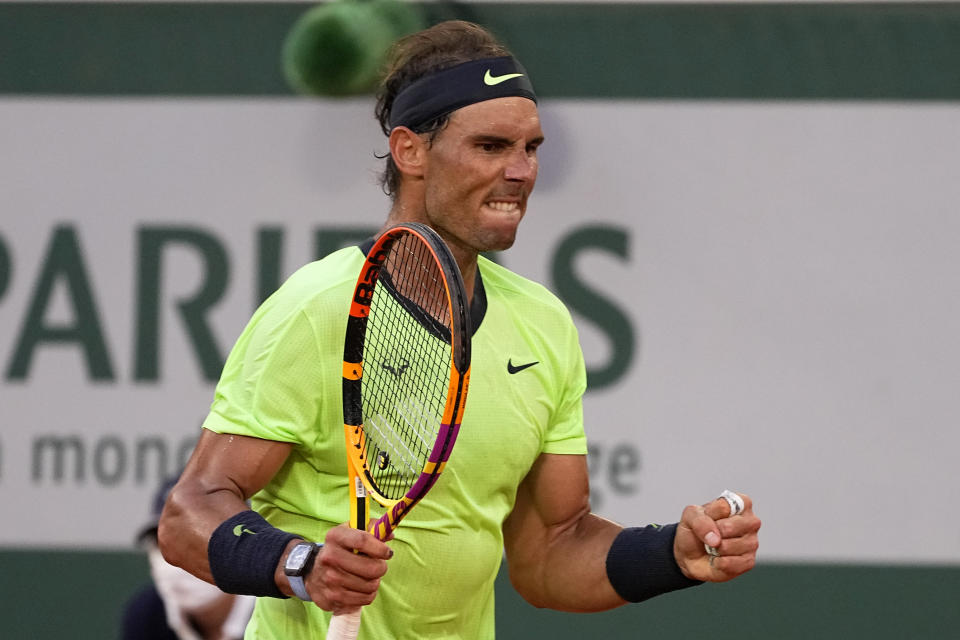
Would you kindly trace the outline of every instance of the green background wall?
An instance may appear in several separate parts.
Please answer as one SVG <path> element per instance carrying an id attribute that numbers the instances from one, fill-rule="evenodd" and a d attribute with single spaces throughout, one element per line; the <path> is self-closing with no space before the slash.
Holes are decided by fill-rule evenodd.
<path id="1" fill-rule="evenodd" d="M 913 639 L 954 637 L 960 623 L 957 595 L 960 591 L 960 570 L 953 568 L 784 565 L 761 563 L 752 573 L 726 585 L 705 585 L 606 613 L 583 615 L 536 610 L 525 603 L 514 593 L 502 571 L 497 584 L 498 638 L 628 638 L 661 636 L 723 640 L 766 638 L 784 640 L 883 638 Z M 129 552 L 7 551 L 0 551 L 0 637 L 11 640 L 70 638 L 76 640 L 102 640 L 116 636 L 121 607 L 126 598 L 149 579 L 145 556 Z"/>
<path id="2" fill-rule="evenodd" d="M 538 94 L 556 97 L 633 98 L 918 99 L 957 100 L 960 93 L 960 3 L 677 4 L 581 3 L 472 3 L 463 6 L 444 2 L 420 5 L 429 22 L 456 16 L 484 23 L 507 41 L 536 79 Z M 275 95 L 290 94 L 280 71 L 279 52 L 285 34 L 308 5 L 297 3 L 148 3 L 12 3 L 0 3 L 0 93 L 56 95 Z"/>

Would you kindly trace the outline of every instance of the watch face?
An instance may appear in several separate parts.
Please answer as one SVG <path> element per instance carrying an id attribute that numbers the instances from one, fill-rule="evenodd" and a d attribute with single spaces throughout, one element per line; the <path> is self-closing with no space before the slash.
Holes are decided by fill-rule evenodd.
<path id="1" fill-rule="evenodd" d="M 289 575 L 299 575 L 302 571 L 314 548 L 312 544 L 297 544 L 291 551 L 287 558 L 285 565 L 285 572 Z"/>

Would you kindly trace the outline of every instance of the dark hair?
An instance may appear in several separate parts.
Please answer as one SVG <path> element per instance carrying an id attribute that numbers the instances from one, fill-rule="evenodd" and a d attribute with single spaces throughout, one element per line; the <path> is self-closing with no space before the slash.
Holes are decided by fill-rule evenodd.
<path id="1" fill-rule="evenodd" d="M 388 54 L 384 77 L 377 95 L 375 115 L 385 135 L 390 133 L 389 122 L 393 101 L 401 90 L 423 76 L 472 60 L 511 55 L 510 51 L 488 31 L 479 25 L 464 21 L 447 21 L 405 37 L 395 43 Z M 394 197 L 399 186 L 400 174 L 389 152 L 385 155 L 386 165 L 380 178 L 381 186 L 386 194 Z M 430 134 L 430 140 L 448 123 L 449 113 L 416 128 L 416 132 Z"/>

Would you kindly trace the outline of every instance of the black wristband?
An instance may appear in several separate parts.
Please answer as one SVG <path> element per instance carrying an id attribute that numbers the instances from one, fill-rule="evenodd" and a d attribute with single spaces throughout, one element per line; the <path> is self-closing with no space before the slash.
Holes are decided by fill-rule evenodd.
<path id="1" fill-rule="evenodd" d="M 613 543 L 606 557 L 606 572 L 611 585 L 622 598 L 630 602 L 639 602 L 664 593 L 701 584 L 703 582 L 686 578 L 675 561 L 673 546 L 677 524 L 663 526 L 655 525 L 623 529 Z"/>
<path id="2" fill-rule="evenodd" d="M 246 595 L 286 598 L 275 583 L 275 573 L 280 559 L 289 541 L 299 537 L 271 526 L 264 518 L 251 509 L 237 514 L 223 522 L 212 534 L 208 543 L 208 559 L 212 575 L 217 586 L 226 593 Z"/>

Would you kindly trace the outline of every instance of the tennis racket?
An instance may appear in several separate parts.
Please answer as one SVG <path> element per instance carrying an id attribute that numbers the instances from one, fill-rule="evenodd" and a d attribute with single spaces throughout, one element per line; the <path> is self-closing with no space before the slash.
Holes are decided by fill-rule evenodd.
<path id="1" fill-rule="evenodd" d="M 467 396 L 470 366 L 470 335 L 468 302 L 460 271 L 447 246 L 433 230 L 419 223 L 395 225 L 380 236 L 370 250 L 355 287 L 346 333 L 343 363 L 343 409 L 349 485 L 351 493 L 350 525 L 367 531 L 386 541 L 402 518 L 435 484 L 448 459 L 457 436 Z M 327 640 L 354 640 L 359 630 L 361 611 L 332 616 Z M 384 507 L 384 514 L 371 522 L 369 497 Z"/>

